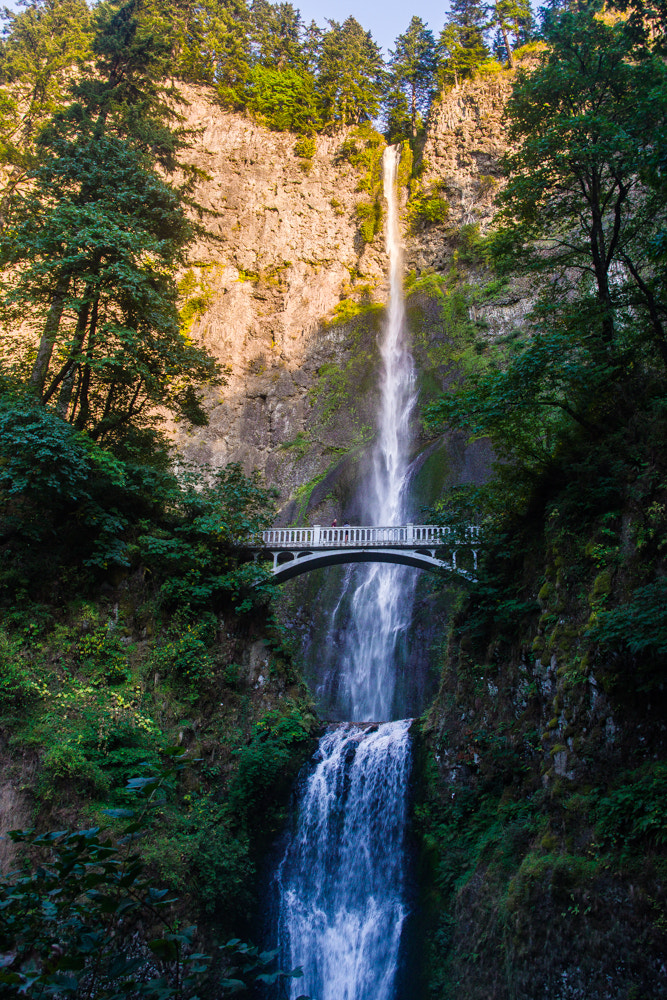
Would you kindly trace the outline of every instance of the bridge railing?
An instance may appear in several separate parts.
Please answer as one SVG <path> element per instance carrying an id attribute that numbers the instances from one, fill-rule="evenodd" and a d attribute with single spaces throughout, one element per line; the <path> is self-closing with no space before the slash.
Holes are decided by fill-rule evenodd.
<path id="1" fill-rule="evenodd" d="M 354 526 L 324 527 L 317 525 L 309 527 L 270 529 L 261 533 L 261 539 L 265 548 L 286 548 L 284 549 L 350 547 L 356 548 L 397 546 L 410 547 L 420 546 L 429 547 L 455 543 L 476 544 L 480 538 L 480 527 L 473 525 L 466 527 L 463 531 L 444 526 L 410 524 L 398 526 Z"/>

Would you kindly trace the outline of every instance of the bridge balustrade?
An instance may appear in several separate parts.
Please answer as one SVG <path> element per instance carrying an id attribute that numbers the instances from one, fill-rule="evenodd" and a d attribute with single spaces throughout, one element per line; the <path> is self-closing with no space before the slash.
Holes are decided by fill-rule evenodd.
<path id="1" fill-rule="evenodd" d="M 479 540 L 480 530 L 478 526 L 468 526 L 461 533 L 447 526 L 406 524 L 401 526 L 354 526 L 326 527 L 318 526 L 293 528 L 271 529 L 261 533 L 263 545 L 268 548 L 278 547 L 287 549 L 308 548 L 359 547 L 397 545 L 410 546 L 417 545 L 430 546 L 463 541 L 473 543 Z"/>

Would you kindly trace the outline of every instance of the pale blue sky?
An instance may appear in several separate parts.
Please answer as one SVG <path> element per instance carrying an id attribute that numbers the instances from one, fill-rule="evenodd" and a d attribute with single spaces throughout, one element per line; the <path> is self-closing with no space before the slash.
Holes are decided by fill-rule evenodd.
<path id="1" fill-rule="evenodd" d="M 394 0 L 332 0 L 291 0 L 300 11 L 306 24 L 314 19 L 320 26 L 324 26 L 327 18 L 342 22 L 350 15 L 355 17 L 365 29 L 370 30 L 374 39 L 385 51 L 392 47 L 397 36 L 405 30 L 413 16 L 417 15 L 426 23 L 437 38 L 445 20 L 445 14 L 449 7 L 449 3 L 444 3 L 440 0 L 420 0 L 419 8 L 412 8 Z"/>
<path id="2" fill-rule="evenodd" d="M 437 40 L 445 19 L 445 13 L 449 7 L 449 0 L 420 0 L 419 9 L 410 8 L 395 0 L 290 0 L 300 10 L 305 23 L 315 20 L 321 27 L 325 27 L 327 18 L 342 22 L 349 16 L 354 16 L 365 29 L 371 31 L 374 39 L 384 50 L 386 55 L 398 35 L 405 31 L 413 15 L 418 15 L 429 26 Z M 16 10 L 15 0 L 3 0 L 3 5 Z"/>

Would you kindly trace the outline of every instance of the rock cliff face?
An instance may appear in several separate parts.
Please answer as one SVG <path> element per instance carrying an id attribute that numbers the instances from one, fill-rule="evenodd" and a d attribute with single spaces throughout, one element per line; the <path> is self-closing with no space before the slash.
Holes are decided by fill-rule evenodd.
<path id="1" fill-rule="evenodd" d="M 266 471 L 271 455 L 305 429 L 308 413 L 307 396 L 314 370 L 327 360 L 340 360 L 340 333 L 324 323 L 357 282 L 373 288 L 383 282 L 386 261 L 381 240 L 368 247 L 359 238 L 354 212 L 358 174 L 348 163 L 336 161 L 342 138 L 318 137 L 315 156 L 309 161 L 294 154 L 295 136 L 270 132 L 249 120 L 220 110 L 202 88 L 185 88 L 187 125 L 200 130 L 189 159 L 209 176 L 197 187 L 196 198 L 210 213 L 204 221 L 210 235 L 194 247 L 189 281 L 196 297 L 192 336 L 206 345 L 230 371 L 226 386 L 208 396 L 209 428 L 192 432 L 176 431 L 179 446 L 191 460 L 220 465 L 232 460 Z"/>
<path id="2" fill-rule="evenodd" d="M 323 518 L 351 501 L 351 483 L 375 430 L 377 337 L 386 290 L 386 257 L 381 234 L 368 246 L 361 241 L 355 214 L 360 174 L 339 155 L 344 136 L 318 137 L 312 161 L 296 156 L 294 136 L 271 132 L 245 118 L 220 110 L 204 88 L 185 87 L 187 125 L 199 130 L 189 158 L 207 175 L 195 195 L 210 214 L 204 218 L 208 235 L 193 248 L 191 266 L 183 282 L 185 308 L 190 310 L 192 336 L 206 344 L 229 370 L 226 385 L 208 395 L 209 427 L 199 429 L 173 428 L 178 447 L 190 461 L 217 465 L 240 460 L 246 469 L 259 468 L 280 489 L 285 521 L 316 511 Z M 506 147 L 502 135 L 502 109 L 512 83 L 509 74 L 501 73 L 472 82 L 443 96 L 432 112 L 425 152 L 424 186 L 439 184 L 451 207 L 446 224 L 424 227 L 406 237 L 406 267 L 419 274 L 449 270 L 461 226 L 490 219 L 498 183 L 498 159 Z M 505 332 L 522 319 L 528 300 L 525 289 L 514 289 L 481 305 L 470 305 L 470 320 L 488 326 L 491 335 Z M 425 346 L 442 341 L 442 325 L 427 319 L 433 312 L 421 293 L 412 310 L 424 310 Z M 446 384 L 446 367 L 441 364 L 428 377 L 438 385 Z M 428 348 L 418 364 L 428 367 Z"/>
<path id="3" fill-rule="evenodd" d="M 494 198 L 502 182 L 499 160 L 508 148 L 503 117 L 505 105 L 510 94 L 514 73 L 499 71 L 492 76 L 466 82 L 441 95 L 432 107 L 423 155 L 425 167 L 421 179 L 424 188 L 436 186 L 444 193 L 449 204 L 448 229 L 455 232 L 462 226 L 478 224 L 484 229 L 494 214 Z M 442 227 L 434 227 L 420 233 L 411 243 L 408 252 L 408 266 L 418 270 L 444 270 L 449 266 L 452 252 L 450 240 L 443 239 Z"/>

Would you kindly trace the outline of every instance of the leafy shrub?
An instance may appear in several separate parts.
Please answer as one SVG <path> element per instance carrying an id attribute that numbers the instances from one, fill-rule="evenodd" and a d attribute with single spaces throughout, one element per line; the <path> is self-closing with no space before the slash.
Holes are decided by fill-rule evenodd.
<path id="1" fill-rule="evenodd" d="M 196 687 L 210 679 L 213 669 L 213 664 L 208 652 L 207 645 L 203 640 L 201 627 L 189 625 L 183 633 L 174 637 L 154 655 L 158 669 L 189 686 Z"/>
<path id="2" fill-rule="evenodd" d="M 125 648 L 118 633 L 109 625 L 82 637 L 78 642 L 79 655 L 84 664 L 94 669 L 104 681 L 110 684 L 120 684 L 129 679 L 129 673 Z"/>
<path id="3" fill-rule="evenodd" d="M 42 766 L 50 784 L 65 782 L 71 783 L 79 794 L 91 793 L 95 795 L 102 795 L 108 792 L 110 785 L 109 779 L 104 774 L 100 767 L 88 759 L 80 745 L 69 741 L 57 744 L 46 751 L 42 759 Z"/>
<path id="4" fill-rule="evenodd" d="M 316 150 L 316 142 L 314 137 L 305 135 L 298 138 L 294 146 L 294 152 L 296 156 L 306 159 L 311 159 L 315 156 Z"/>
<path id="5" fill-rule="evenodd" d="M 437 191 L 427 191 L 410 200 L 410 218 L 413 229 L 419 229 L 438 224 L 442 224 L 447 220 L 449 213 L 449 202 Z"/>
<path id="6" fill-rule="evenodd" d="M 667 577 L 661 577 L 654 582 L 635 590 L 630 601 L 607 611 L 600 611 L 588 630 L 588 635 L 606 648 L 624 649 L 637 656 L 648 656 L 661 658 L 667 656 Z M 662 683 L 664 677 L 651 675 L 653 683 Z"/>
<path id="7" fill-rule="evenodd" d="M 115 484 L 123 483 L 124 475 L 123 465 L 84 434 L 78 432 L 68 423 L 30 398 L 6 396 L 0 400 L 0 488 L 10 495 L 47 507 L 54 505 L 78 505 L 84 500 L 91 500 L 90 483 L 95 474 L 106 476 Z"/>
<path id="8" fill-rule="evenodd" d="M 313 78 L 308 72 L 300 72 L 292 68 L 276 69 L 257 64 L 251 73 L 251 91 L 248 108 L 261 122 L 278 131 L 290 131 L 308 135 L 320 127 L 320 121 Z"/>
<path id="9" fill-rule="evenodd" d="M 291 707 L 285 715 L 276 710 L 268 711 L 256 725 L 250 743 L 238 752 L 238 770 L 229 786 L 229 803 L 232 810 L 246 823 L 252 825 L 265 824 L 270 828 L 272 806 L 281 795 L 285 787 L 294 778 L 295 768 L 300 762 L 300 754 L 294 752 L 309 743 L 311 732 L 312 720 L 303 716 L 299 710 Z"/>
<path id="10" fill-rule="evenodd" d="M 645 766 L 642 770 L 626 776 L 629 780 L 600 799 L 596 809 L 596 835 L 601 843 L 622 851 L 642 842 L 658 848 L 667 844 L 667 763 L 657 762 Z"/>
<path id="11" fill-rule="evenodd" d="M 359 231 L 362 238 L 365 243 L 371 243 L 375 237 L 382 229 L 383 212 L 382 205 L 378 197 L 372 202 L 360 202 L 355 207 L 355 213 L 359 222 Z"/>
<path id="12" fill-rule="evenodd" d="M 40 860 L 33 870 L 25 855 L 22 869 L 0 877 L 0 907 L 3 917 L 0 927 L 0 987 L 3 997 L 83 996 L 117 1000 L 132 996 L 169 1000 L 194 1000 L 201 995 L 212 957 L 196 951 L 196 928 L 183 926 L 170 909 L 175 901 L 165 890 L 151 884 L 143 861 L 135 848 L 137 835 L 146 831 L 150 801 L 161 802 L 182 765 L 177 747 L 166 751 L 169 759 L 147 775 L 131 779 L 127 787 L 147 800 L 143 813 L 125 809 L 109 811 L 112 816 L 125 822 L 118 842 L 94 829 L 37 834 L 33 831 L 13 831 L 9 835 L 13 842 L 27 846 Z M 222 997 L 255 983 L 272 984 L 301 974 L 300 969 L 290 974 L 275 968 L 276 952 L 259 953 L 257 948 L 234 939 L 221 946 L 223 967 L 230 977 L 215 984 Z M 143 937 L 148 926 L 154 935 L 145 940 L 146 948 L 137 947 L 137 938 Z"/>
<path id="13" fill-rule="evenodd" d="M 4 631 L 0 630 L 0 710 L 5 706 L 16 706 L 24 704 L 28 700 L 42 696 L 45 690 L 43 682 L 38 682 L 33 676 L 28 666 L 23 660 L 18 648 Z"/>

